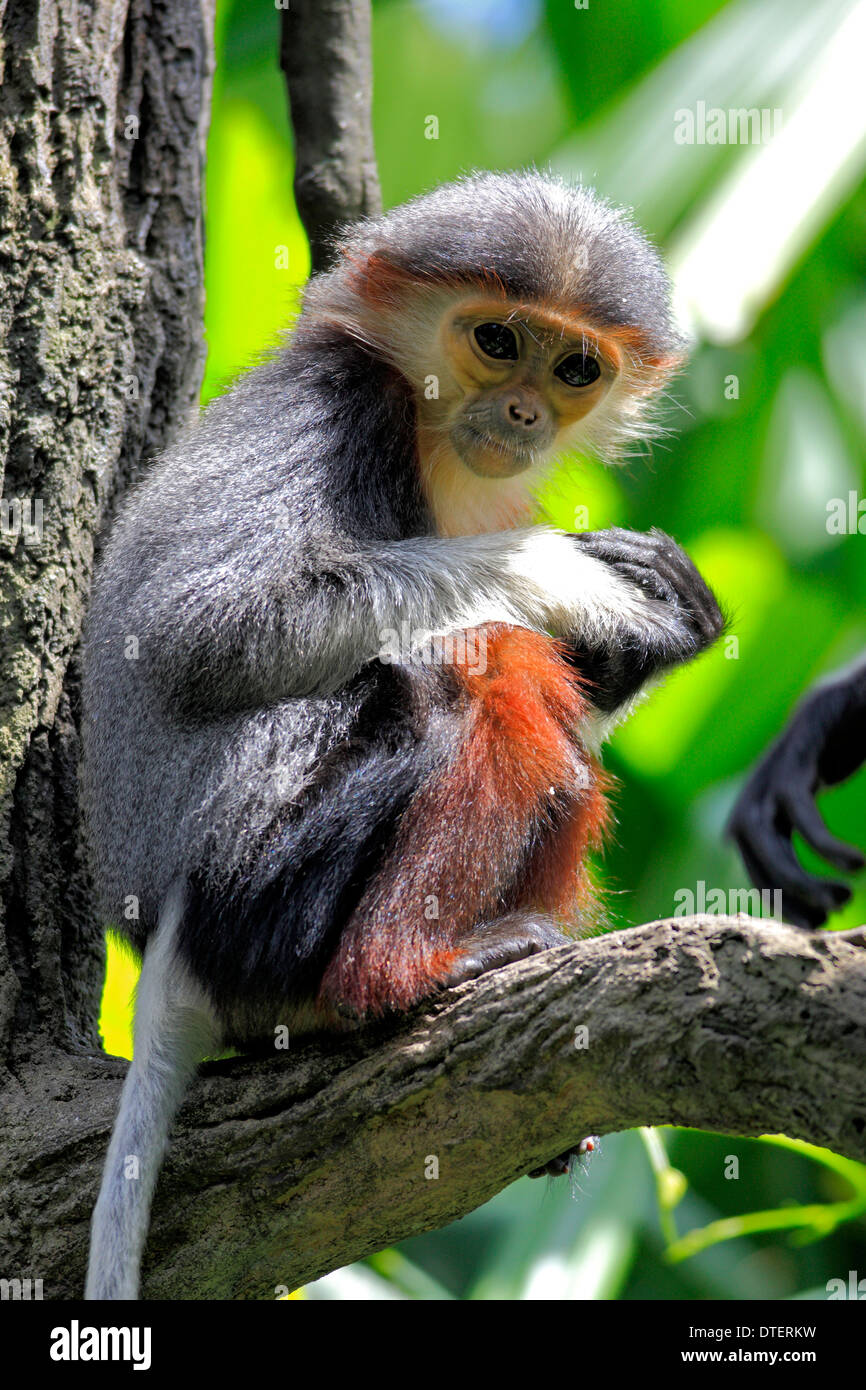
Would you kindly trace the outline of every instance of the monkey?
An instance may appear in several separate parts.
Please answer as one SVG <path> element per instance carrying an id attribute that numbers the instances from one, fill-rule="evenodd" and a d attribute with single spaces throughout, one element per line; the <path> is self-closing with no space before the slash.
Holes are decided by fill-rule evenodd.
<path id="1" fill-rule="evenodd" d="M 535 172 L 472 175 L 347 229 L 336 241 L 332 267 L 310 279 L 291 338 L 237 382 L 154 464 L 119 513 L 99 564 L 83 647 L 82 792 L 102 910 L 143 958 L 135 1012 L 134 1047 L 92 1220 L 88 1299 L 136 1298 L 152 1194 L 172 1119 L 200 1059 L 226 1046 L 247 1046 L 286 1022 L 295 1033 L 351 1027 L 408 1010 L 437 991 L 569 940 L 594 923 L 588 856 L 599 845 L 607 819 L 606 780 L 598 756 L 605 736 L 659 674 L 703 652 L 723 627 L 718 604 L 689 558 L 667 535 L 613 529 L 572 535 L 534 518 L 536 491 L 557 455 L 578 445 L 612 461 L 652 428 L 651 404 L 683 357 L 662 260 L 626 214 L 582 187 Z"/>
<path id="2" fill-rule="evenodd" d="M 860 850 L 837 839 L 825 826 L 815 802 L 817 790 L 847 781 L 866 760 L 866 656 L 861 656 L 852 666 L 819 683 L 807 696 L 748 778 L 731 813 L 727 829 L 736 844 L 750 879 L 759 889 L 780 888 L 785 922 L 811 930 L 824 924 L 831 913 L 843 907 L 853 895 L 849 885 L 840 880 L 824 878 L 806 871 L 797 859 L 791 843 L 795 829 L 815 851 L 842 872 L 852 874 L 866 866 L 866 858 Z M 863 927 L 835 934 L 860 945 L 865 938 Z"/>

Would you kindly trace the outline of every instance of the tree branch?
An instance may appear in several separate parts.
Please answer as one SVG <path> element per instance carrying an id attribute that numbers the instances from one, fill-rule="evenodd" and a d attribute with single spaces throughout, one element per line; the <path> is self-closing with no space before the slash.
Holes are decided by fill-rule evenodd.
<path id="1" fill-rule="evenodd" d="M 866 951 L 826 933 L 812 934 L 748 918 L 676 918 L 564 947 L 490 974 L 425 1006 L 410 1018 L 345 1037 L 305 1042 L 276 1057 L 233 1059 L 207 1065 L 184 1106 L 157 1194 L 143 1287 L 147 1298 L 269 1298 L 277 1285 L 297 1286 L 402 1238 L 443 1225 L 482 1204 L 503 1187 L 587 1135 L 664 1122 L 750 1136 L 782 1131 L 866 1160 Z M 43 1278 L 46 1298 L 81 1295 L 89 1218 L 125 1065 L 114 1059 L 77 1055 L 24 1072 L 6 1107 L 5 1203 L 0 1225 L 3 1270 Z M 587 1047 L 575 1047 L 575 1028 L 587 1028 Z M 430 1157 L 438 1160 L 438 1177 L 428 1177 Z"/>
<path id="2" fill-rule="evenodd" d="M 295 148 L 294 190 L 298 211 L 309 238 L 314 273 L 327 267 L 331 235 L 343 224 L 380 211 L 381 202 L 372 131 L 372 68 L 370 46 L 370 9 L 368 0 L 294 0 L 282 13 L 280 63 L 287 80 Z"/>

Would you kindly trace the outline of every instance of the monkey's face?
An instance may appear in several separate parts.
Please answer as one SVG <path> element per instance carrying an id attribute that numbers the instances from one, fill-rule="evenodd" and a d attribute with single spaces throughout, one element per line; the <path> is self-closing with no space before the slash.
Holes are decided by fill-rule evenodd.
<path id="1" fill-rule="evenodd" d="M 422 424 L 445 432 L 459 460 L 477 476 L 505 478 L 522 473 L 568 443 L 575 426 L 603 399 L 616 377 L 616 364 L 597 337 L 582 324 L 555 313 L 502 300 L 473 300 L 461 302 L 442 317 L 439 346 L 446 371 L 438 401 L 425 399 L 420 406 Z"/>

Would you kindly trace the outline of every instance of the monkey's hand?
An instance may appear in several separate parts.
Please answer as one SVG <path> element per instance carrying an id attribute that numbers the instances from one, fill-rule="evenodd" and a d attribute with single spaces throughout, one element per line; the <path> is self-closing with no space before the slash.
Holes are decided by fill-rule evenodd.
<path id="1" fill-rule="evenodd" d="M 587 696 L 598 711 L 608 715 L 627 704 L 647 681 L 664 670 L 690 660 L 714 642 L 724 628 L 724 617 L 713 595 L 688 555 L 667 535 L 656 529 L 644 534 L 615 527 L 608 530 L 575 534 L 572 539 L 585 551 L 602 561 L 642 599 L 640 624 L 624 610 L 619 630 L 595 645 L 579 635 L 569 642 L 575 664 L 588 683 Z"/>

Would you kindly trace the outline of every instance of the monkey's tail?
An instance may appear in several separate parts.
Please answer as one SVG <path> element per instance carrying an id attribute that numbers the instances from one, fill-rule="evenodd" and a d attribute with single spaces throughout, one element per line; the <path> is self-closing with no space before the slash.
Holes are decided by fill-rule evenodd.
<path id="1" fill-rule="evenodd" d="M 175 884 L 165 898 L 156 932 L 146 947 L 136 1000 L 133 1059 L 123 1086 L 119 1111 L 114 1126 L 92 1223 L 86 1298 L 93 1300 L 136 1299 L 138 1290 L 141 1259 L 149 1223 L 151 1200 L 167 1144 L 169 1129 L 199 1061 L 219 1045 L 219 1029 L 207 999 L 180 962 L 175 951 L 176 932 L 185 908 L 182 884 Z"/>

